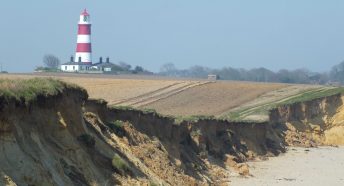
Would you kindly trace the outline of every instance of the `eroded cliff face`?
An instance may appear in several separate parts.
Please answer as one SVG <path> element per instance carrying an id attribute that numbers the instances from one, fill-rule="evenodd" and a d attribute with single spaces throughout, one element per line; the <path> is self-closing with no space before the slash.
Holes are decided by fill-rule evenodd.
<path id="1" fill-rule="evenodd" d="M 344 144 L 344 115 L 343 96 L 337 95 L 281 107 L 271 111 L 270 117 L 271 121 L 265 123 L 243 122 L 231 122 L 213 119 L 201 119 L 197 121 L 186 121 L 176 124 L 173 118 L 159 115 L 153 112 L 109 108 L 106 103 L 98 100 L 88 100 L 86 91 L 75 88 L 68 88 L 57 95 L 51 96 L 38 96 L 35 102 L 27 103 L 0 97 L 0 185 L 7 185 L 124 185 L 224 185 L 229 184 L 229 169 L 233 168 L 238 174 L 248 175 L 249 171 L 244 162 L 258 157 L 273 156 L 285 151 L 285 145 L 303 145 L 314 146 L 320 144 Z M 115 125 L 118 121 L 122 125 Z"/>
<path id="2" fill-rule="evenodd" d="M 186 174 L 190 181 L 183 183 L 212 184 L 221 184 L 228 183 L 228 167 L 233 167 L 238 170 L 240 174 L 249 174 L 244 169 L 245 165 L 242 163 L 249 159 L 261 156 L 268 156 L 275 155 L 285 151 L 283 141 L 273 129 L 269 123 L 232 122 L 209 119 L 205 119 L 192 122 L 185 121 L 177 125 L 173 118 L 162 116 L 153 112 L 149 113 L 137 110 L 125 110 L 108 108 L 105 102 L 100 104 L 98 101 L 87 101 L 85 105 L 85 109 L 99 117 L 101 121 L 114 121 L 118 120 L 125 121 L 131 124 L 131 132 L 127 131 L 122 139 L 127 142 L 132 152 L 137 151 L 141 153 L 134 154 L 142 159 L 144 164 L 158 176 L 174 179 L 180 175 Z M 166 162 L 161 160 L 158 156 L 146 147 L 146 140 L 136 140 L 133 130 L 137 133 L 145 135 L 148 139 L 159 142 L 159 146 L 163 149 L 169 165 L 179 171 L 171 171 L 167 174 L 168 166 L 165 166 Z M 169 184 L 181 184 L 181 183 L 173 181 L 168 181 Z"/>
<path id="3" fill-rule="evenodd" d="M 320 98 L 313 100 L 282 106 L 272 110 L 270 114 L 270 122 L 274 127 L 279 129 L 284 136 L 286 143 L 290 145 L 305 146 L 328 145 L 344 145 L 344 96 L 337 94 L 336 95 Z"/>
<path id="4" fill-rule="evenodd" d="M 77 138 L 83 134 L 90 133 L 83 120 L 83 115 L 81 110 L 83 101 L 87 99 L 87 93 L 76 89 L 68 89 L 62 93 L 51 97 L 39 96 L 36 101 L 27 105 L 14 100 L 6 100 L 1 97 L 0 126 L 0 171 L 4 180 L 11 180 L 18 185 L 90 185 L 93 183 L 115 182 L 111 175 L 111 152 L 107 151 L 100 152 L 98 148 L 90 148 L 85 145 Z M 98 139 L 97 143 L 102 144 Z"/>

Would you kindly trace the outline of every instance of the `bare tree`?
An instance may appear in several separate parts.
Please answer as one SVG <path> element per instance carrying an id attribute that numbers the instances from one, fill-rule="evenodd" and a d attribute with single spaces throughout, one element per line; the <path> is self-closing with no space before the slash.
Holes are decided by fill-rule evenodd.
<path id="1" fill-rule="evenodd" d="M 49 68 L 56 69 L 59 67 L 60 63 L 60 62 L 59 58 L 51 54 L 48 54 L 43 57 L 43 62 L 45 66 Z"/>
<path id="2" fill-rule="evenodd" d="M 172 63 L 168 63 L 164 64 L 163 66 L 161 66 L 160 70 L 160 74 L 161 74 L 169 76 L 175 76 L 177 75 L 177 71 L 178 71 L 174 64 Z"/>

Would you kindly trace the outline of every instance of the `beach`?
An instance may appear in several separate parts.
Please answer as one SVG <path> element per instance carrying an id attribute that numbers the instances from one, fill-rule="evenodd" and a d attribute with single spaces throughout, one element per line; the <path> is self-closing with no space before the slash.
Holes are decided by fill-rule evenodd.
<path id="1" fill-rule="evenodd" d="M 237 186 L 271 186 L 269 185 L 286 186 L 309 185 L 316 186 L 329 185 L 327 186 L 344 185 L 344 147 L 330 147 L 308 148 L 299 148 L 291 147 L 287 152 L 276 157 L 272 157 L 267 160 L 261 161 L 248 162 L 251 176 L 245 177 L 234 175 L 232 176 L 230 185 Z"/>

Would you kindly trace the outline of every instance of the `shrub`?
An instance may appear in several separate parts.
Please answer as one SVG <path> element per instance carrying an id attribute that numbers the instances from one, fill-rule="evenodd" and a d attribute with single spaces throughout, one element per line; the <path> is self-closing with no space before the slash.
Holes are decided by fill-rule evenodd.
<path id="1" fill-rule="evenodd" d="M 123 128 L 124 124 L 124 122 L 120 120 L 117 120 L 113 122 L 109 122 L 105 124 L 113 131 L 113 132 L 121 137 L 123 137 L 125 134 L 125 132 Z"/>
<path id="2" fill-rule="evenodd" d="M 90 147 L 94 147 L 95 145 L 95 141 L 94 137 L 88 134 L 83 134 L 81 135 L 77 138 L 77 139 L 82 142 L 87 146 Z"/>
<path id="3" fill-rule="evenodd" d="M 123 175 L 127 172 L 129 171 L 129 167 L 127 163 L 117 154 L 113 156 L 112 163 L 113 168 L 117 171 L 122 175 Z"/>

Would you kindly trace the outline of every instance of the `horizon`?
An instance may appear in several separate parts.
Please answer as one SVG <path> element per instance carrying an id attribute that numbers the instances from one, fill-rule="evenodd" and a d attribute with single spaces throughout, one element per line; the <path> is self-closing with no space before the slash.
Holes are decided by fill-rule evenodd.
<path id="1" fill-rule="evenodd" d="M 86 8 L 91 15 L 92 27 L 93 62 L 97 62 L 100 57 L 109 57 L 114 64 L 123 61 L 134 66 L 141 66 L 150 71 L 157 72 L 163 64 L 172 63 L 179 69 L 184 69 L 197 65 L 214 68 L 228 67 L 250 69 L 262 67 L 274 71 L 285 69 L 291 70 L 304 68 L 317 72 L 329 71 L 331 67 L 343 61 L 344 57 L 344 26 L 342 22 L 344 2 L 338 1 L 325 2 L 308 0 L 300 2 L 296 1 L 281 1 L 277 2 L 270 0 L 256 2 L 230 1 L 219 1 L 210 3 L 206 1 L 184 1 L 164 2 L 154 1 L 142 2 L 138 1 L 105 3 L 85 2 L 79 0 L 71 2 L 64 0 L 57 2 L 47 2 L 40 0 L 32 2 L 26 2 L 12 1 L 3 3 L 0 9 L 0 14 L 3 18 L 0 39 L 0 48 L 1 52 L 0 61 L 4 70 L 11 72 L 32 72 L 36 66 L 41 66 L 44 54 L 52 54 L 57 56 L 63 63 L 68 61 L 71 55 L 75 54 L 77 31 L 77 23 L 80 13 Z"/>

